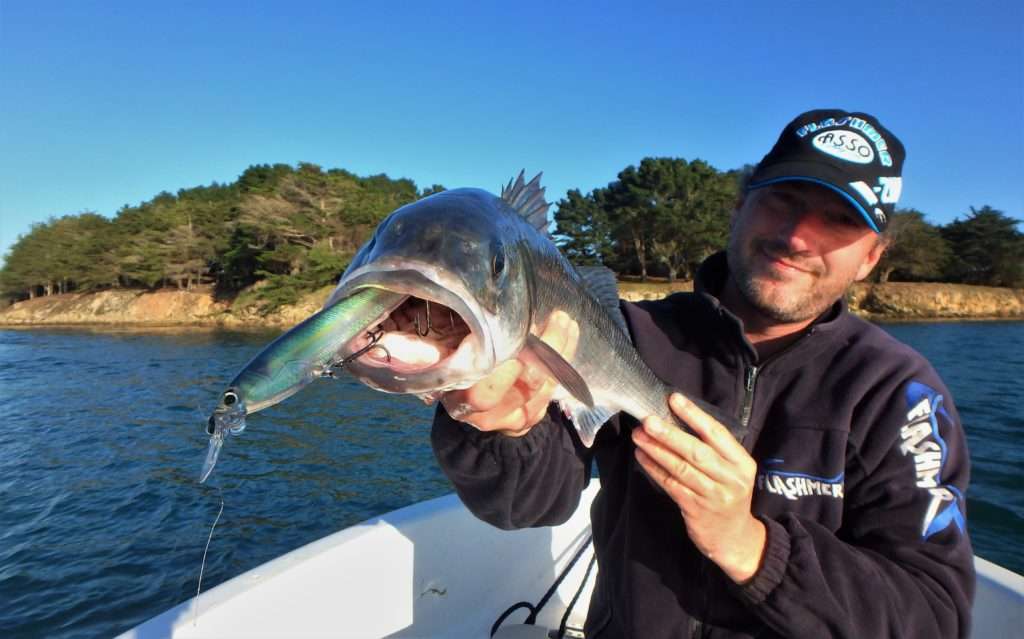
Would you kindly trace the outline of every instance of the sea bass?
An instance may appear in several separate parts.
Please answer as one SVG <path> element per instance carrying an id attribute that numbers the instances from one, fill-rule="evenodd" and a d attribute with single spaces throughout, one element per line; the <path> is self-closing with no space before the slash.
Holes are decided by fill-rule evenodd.
<path id="1" fill-rule="evenodd" d="M 344 356 L 339 356 L 339 352 L 356 337 L 363 335 L 365 352 L 374 349 L 372 328 L 389 316 L 406 299 L 405 295 L 378 288 L 364 288 L 348 296 L 331 301 L 321 310 L 279 337 L 257 354 L 236 376 L 221 395 L 221 400 L 208 420 L 207 429 L 210 440 L 199 483 L 205 481 L 213 469 L 226 436 L 240 434 L 244 429 L 246 416 L 283 401 L 319 377 L 332 377 L 335 370 L 346 363 Z M 349 357 L 359 357 L 362 353 L 348 352 Z"/>
<path id="2" fill-rule="evenodd" d="M 522 173 L 497 196 L 481 189 L 463 188 L 441 192 L 397 209 L 379 225 L 372 238 L 358 252 L 326 304 L 334 304 L 368 288 L 383 289 L 407 297 L 370 335 L 362 331 L 342 349 L 347 372 L 371 387 L 391 393 L 411 393 L 430 401 L 450 390 L 470 387 L 507 360 L 518 357 L 537 364 L 559 382 L 561 407 L 571 417 L 582 442 L 590 447 L 601 425 L 621 410 L 639 419 L 654 414 L 671 423 L 677 422 L 666 403 L 671 389 L 648 368 L 632 345 L 619 306 L 615 276 L 608 268 L 574 268 L 558 250 L 548 234 L 547 204 L 539 175 L 525 185 Z M 563 310 L 580 324 L 578 347 L 569 362 L 537 336 L 554 310 Z"/>
<path id="3" fill-rule="evenodd" d="M 641 419 L 652 414 L 677 424 L 666 402 L 671 389 L 646 366 L 632 345 L 620 310 L 614 273 L 603 267 L 574 268 L 555 247 L 547 230 L 547 204 L 538 177 L 525 184 L 522 173 L 497 196 L 483 190 L 467 188 L 444 191 L 395 210 L 377 228 L 372 238 L 360 249 L 323 308 L 264 348 L 231 382 L 208 421 L 209 446 L 200 481 L 211 474 L 226 435 L 243 432 L 246 416 L 287 399 L 316 379 L 343 369 L 370 387 L 390 393 L 413 394 L 431 402 L 447 391 L 471 387 L 506 360 L 519 357 L 541 367 L 561 385 L 556 397 L 573 422 L 584 445 L 591 446 L 601 425 L 620 411 Z M 579 341 L 572 361 L 567 361 L 537 336 L 554 310 L 562 310 L 579 323 Z"/>

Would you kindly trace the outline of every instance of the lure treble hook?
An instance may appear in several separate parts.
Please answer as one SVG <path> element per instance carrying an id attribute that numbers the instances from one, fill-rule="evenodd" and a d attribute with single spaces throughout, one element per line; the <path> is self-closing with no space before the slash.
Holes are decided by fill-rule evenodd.
<path id="1" fill-rule="evenodd" d="M 414 318 L 414 325 L 417 335 L 421 337 L 426 337 L 432 328 L 430 314 L 430 304 L 429 300 L 425 300 L 426 310 L 426 330 L 421 332 L 421 324 L 420 317 L 417 313 Z"/>
<path id="2" fill-rule="evenodd" d="M 378 343 L 385 332 L 382 326 L 378 325 L 376 329 L 372 331 L 367 331 L 366 335 L 370 341 L 364 347 L 344 358 L 332 367 L 341 369 L 346 365 L 362 356 L 374 348 L 378 348 L 384 351 L 387 363 L 391 363 L 391 356 L 387 348 Z"/>

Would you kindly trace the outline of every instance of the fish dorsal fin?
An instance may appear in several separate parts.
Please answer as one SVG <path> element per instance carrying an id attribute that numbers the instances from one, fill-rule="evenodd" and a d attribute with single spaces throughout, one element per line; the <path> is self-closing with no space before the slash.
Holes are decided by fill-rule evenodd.
<path id="1" fill-rule="evenodd" d="M 619 304 L 619 296 L 616 275 L 612 270 L 604 266 L 582 266 L 576 268 L 586 288 L 605 310 L 624 334 L 629 335 L 627 325 Z"/>
<path id="2" fill-rule="evenodd" d="M 541 172 L 528 182 L 524 184 L 524 169 L 514 181 L 510 179 L 508 185 L 502 188 L 501 199 L 507 203 L 532 226 L 545 236 L 549 236 L 547 213 L 550 204 L 545 200 L 545 188 L 540 186 Z"/>

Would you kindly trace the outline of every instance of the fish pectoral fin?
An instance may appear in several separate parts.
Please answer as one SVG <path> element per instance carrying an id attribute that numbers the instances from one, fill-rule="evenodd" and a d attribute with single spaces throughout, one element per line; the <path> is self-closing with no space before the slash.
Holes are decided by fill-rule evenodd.
<path id="1" fill-rule="evenodd" d="M 587 384 L 574 367 L 557 352 L 538 337 L 528 333 L 523 354 L 533 355 L 530 363 L 536 363 L 543 369 L 577 400 L 589 408 L 593 408 L 594 400 Z"/>

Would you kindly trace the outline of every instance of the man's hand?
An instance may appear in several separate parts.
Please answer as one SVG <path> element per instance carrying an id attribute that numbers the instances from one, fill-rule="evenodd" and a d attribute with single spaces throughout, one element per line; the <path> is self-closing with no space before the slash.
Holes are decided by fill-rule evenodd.
<path id="1" fill-rule="evenodd" d="M 649 476 L 674 500 L 681 510 L 689 536 L 699 550 L 718 565 L 734 581 L 741 584 L 751 579 L 758 570 L 766 543 L 766 529 L 763 523 L 751 514 L 751 505 L 757 464 L 726 428 L 680 394 L 674 392 L 669 402 L 673 412 L 691 428 L 698 438 L 653 416 L 644 420 L 642 428 L 634 428 L 633 441 L 637 446 L 636 457 Z"/>
<path id="2" fill-rule="evenodd" d="M 558 384 L 542 370 L 517 359 L 502 363 L 489 375 L 470 388 L 446 393 L 440 400 L 453 418 L 470 424 L 482 431 L 497 431 L 510 436 L 522 436 L 542 419 Z M 570 362 L 574 356 L 579 335 L 579 325 L 563 311 L 556 311 L 551 314 L 540 338 Z"/>

